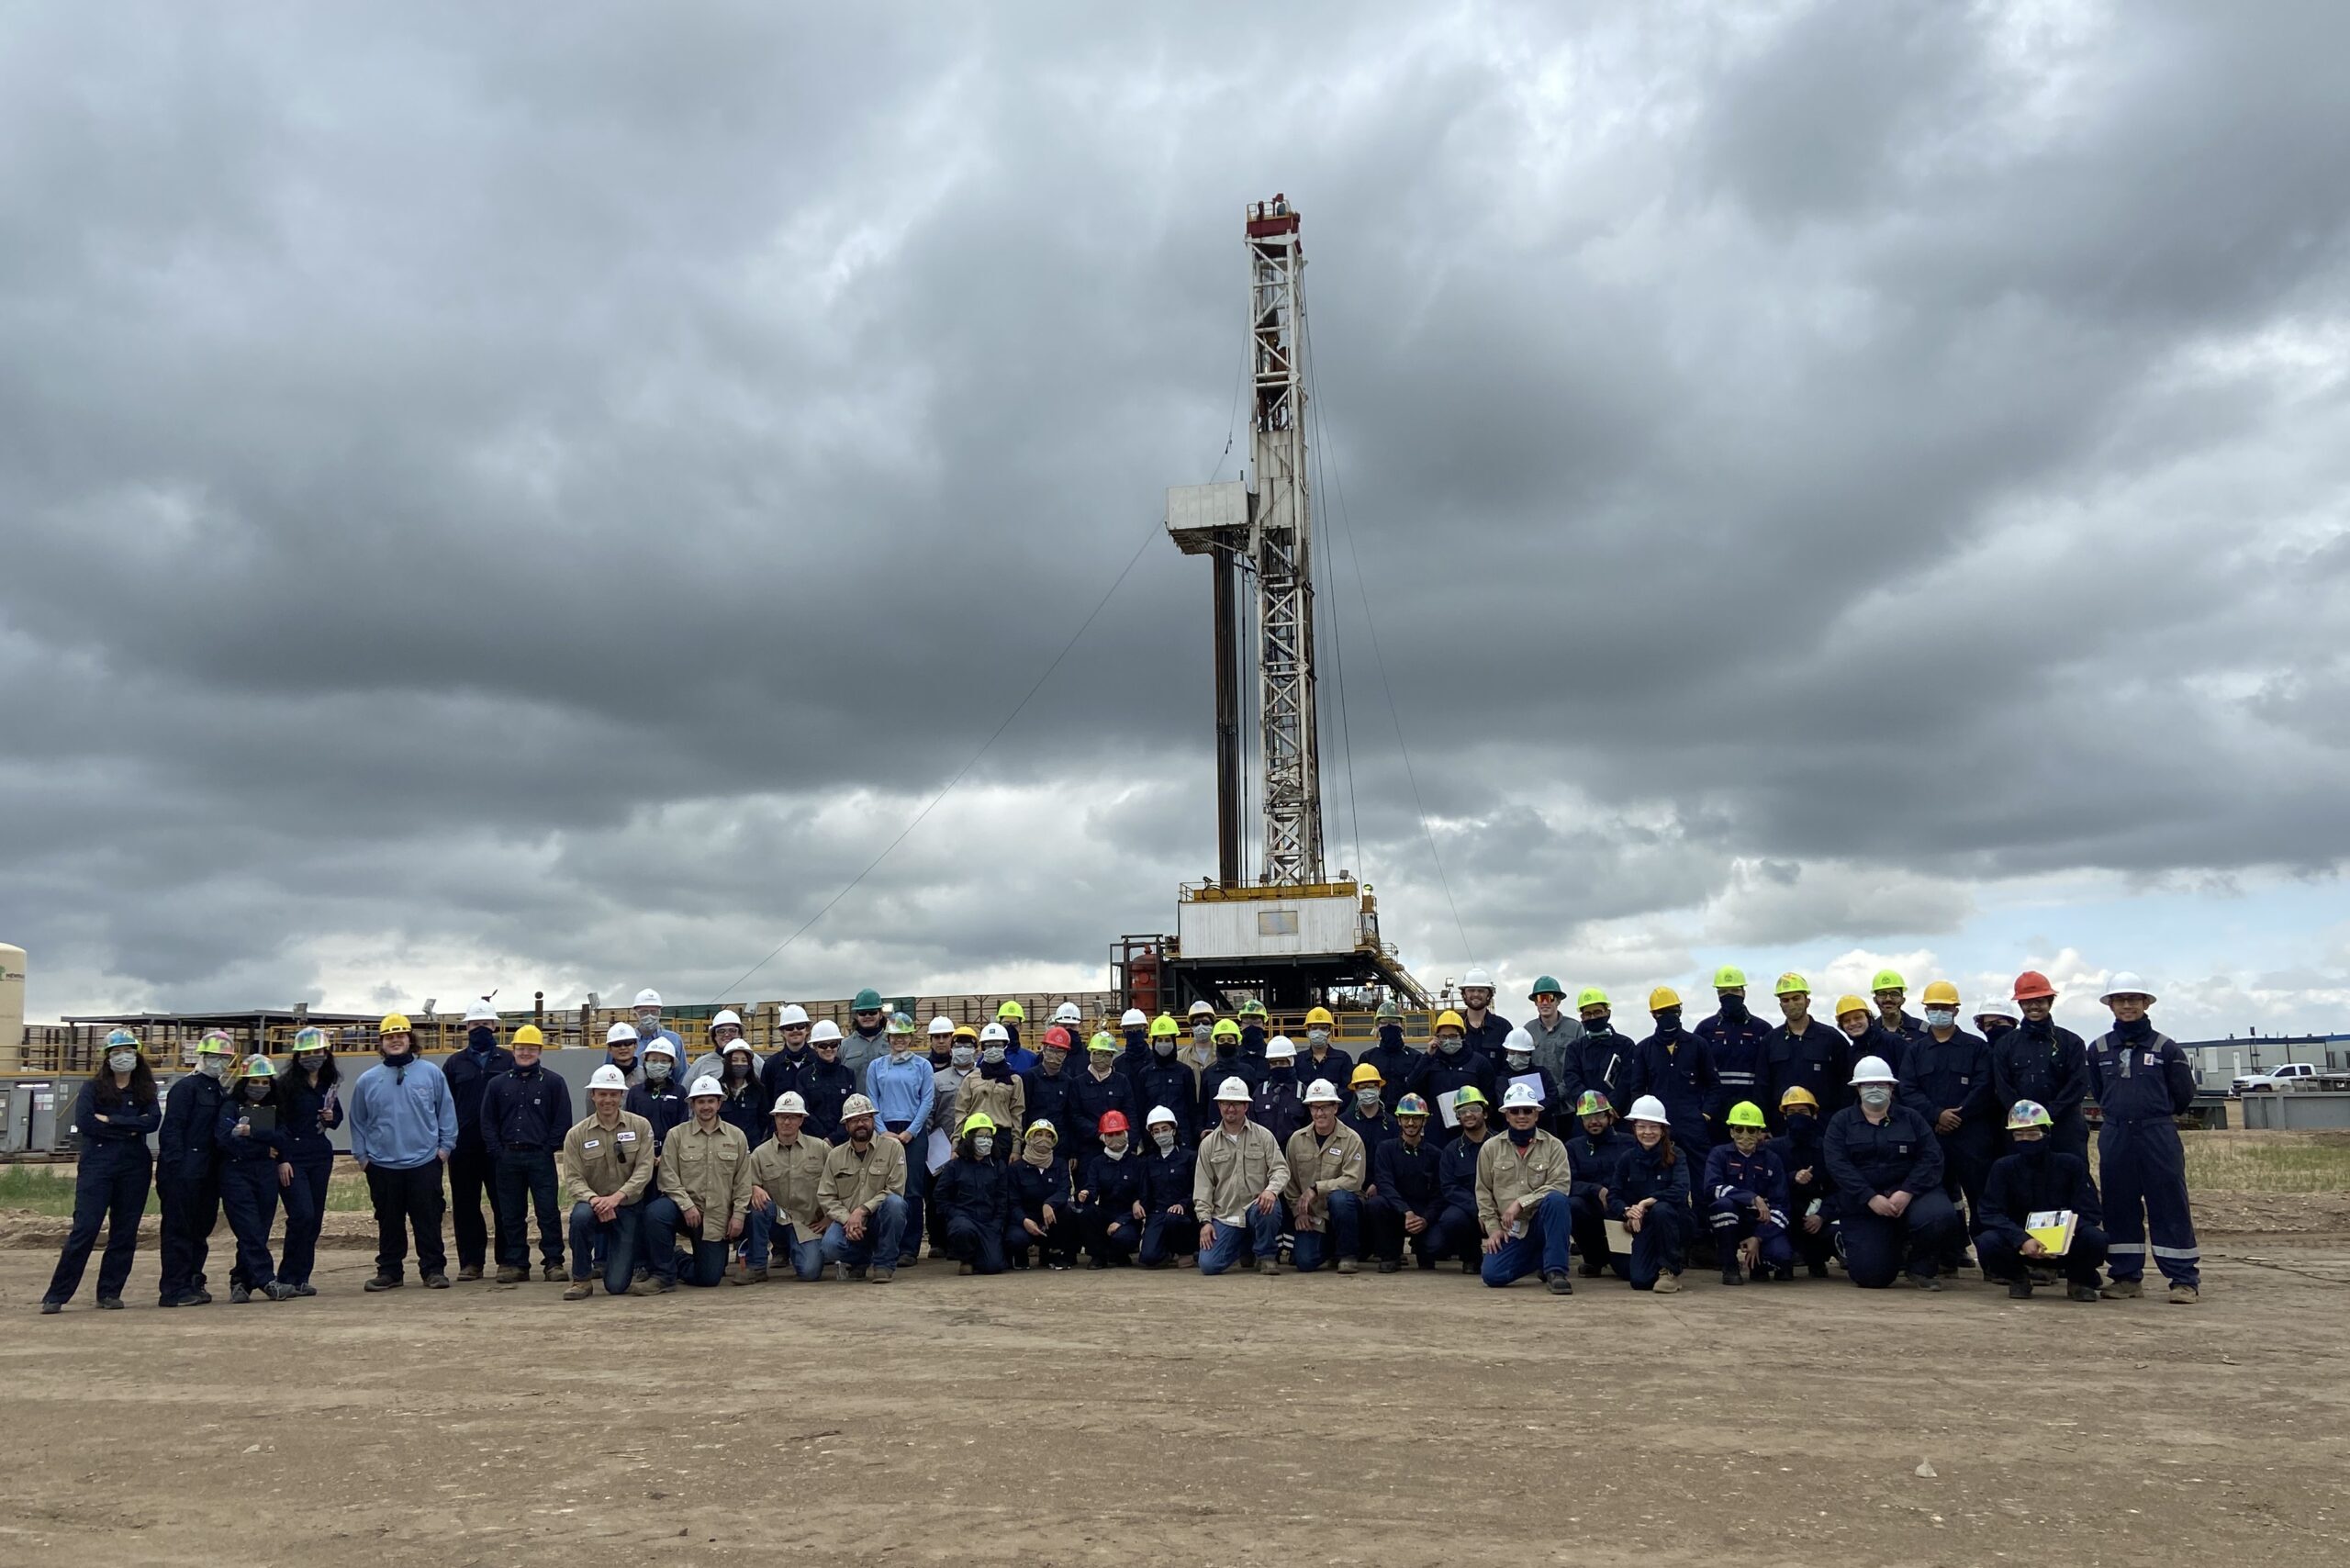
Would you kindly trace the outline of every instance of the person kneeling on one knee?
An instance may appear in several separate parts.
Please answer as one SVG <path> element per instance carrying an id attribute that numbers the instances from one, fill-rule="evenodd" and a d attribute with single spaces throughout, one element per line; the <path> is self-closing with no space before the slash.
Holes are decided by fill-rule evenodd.
<path id="1" fill-rule="evenodd" d="M 1885 1058 L 1870 1055 L 1857 1063 L 1851 1081 L 1860 1102 L 1835 1114 L 1823 1138 L 1823 1159 L 1838 1191 L 1838 1208 L 1847 1271 L 1853 1282 L 1863 1288 L 1886 1288 L 1904 1272 L 1917 1288 L 1939 1291 L 1938 1260 L 1948 1239 L 1961 1226 L 1957 1209 L 1942 1193 L 1943 1155 L 1930 1126 L 1918 1112 L 1895 1101 L 1896 1075 Z"/>
<path id="2" fill-rule="evenodd" d="M 1505 1136 L 1487 1139 L 1478 1157 L 1475 1185 L 1479 1222 L 1483 1232 L 1482 1276 L 1487 1286 L 1505 1287 L 1539 1267 L 1550 1294 L 1572 1294 L 1572 1170 L 1567 1147 L 1538 1126 L 1544 1106 L 1529 1086 L 1513 1083 L 1501 1100 Z"/>
<path id="3" fill-rule="evenodd" d="M 1278 1274 L 1277 1245 L 1281 1218 L 1281 1195 L 1291 1181 L 1281 1146 L 1269 1129 L 1248 1117 L 1254 1098 L 1246 1080 L 1237 1075 L 1224 1078 L 1214 1095 L 1219 1121 L 1203 1136 L 1195 1159 L 1192 1209 L 1200 1217 L 1198 1269 L 1203 1276 L 1225 1272 L 1247 1251 L 1254 1254 L 1260 1275 Z"/>
<path id="4" fill-rule="evenodd" d="M 1300 1273 L 1315 1271 L 1326 1256 L 1335 1256 L 1337 1273 L 1351 1274 L 1358 1271 L 1360 1253 L 1361 1192 L 1369 1159 L 1360 1135 L 1338 1122 L 1339 1092 L 1326 1078 L 1312 1081 L 1303 1099 L 1311 1121 L 1291 1136 L 1284 1152 L 1290 1175 L 1288 1193 L 1294 1215 L 1293 1264 Z"/>
<path id="5" fill-rule="evenodd" d="M 1729 1108 L 1725 1122 L 1730 1140 L 1709 1150 L 1701 1184 L 1720 1258 L 1724 1285 L 1742 1285 L 1749 1271 L 1758 1280 L 1792 1278 L 1794 1256 L 1788 1234 L 1789 1178 L 1777 1154 L 1764 1146 L 1767 1135 L 1763 1113 L 1755 1103 L 1741 1101 Z"/>
<path id="6" fill-rule="evenodd" d="M 643 1204 L 655 1172 L 655 1136 L 649 1120 L 622 1109 L 628 1090 L 624 1070 L 609 1062 L 595 1069 L 588 1084 L 589 1114 L 566 1131 L 556 1159 L 561 1192 L 569 1199 L 570 1282 L 562 1299 L 575 1301 L 590 1298 L 595 1289 L 594 1261 L 600 1239 L 607 1294 L 628 1293 L 639 1250 Z"/>
<path id="7" fill-rule="evenodd" d="M 2071 1301 L 2094 1303 L 2099 1300 L 2098 1273 L 2108 1258 L 2109 1243 L 2098 1193 L 2082 1158 L 2056 1148 L 2050 1137 L 2054 1118 L 2039 1103 L 2022 1099 L 2010 1109 L 2005 1125 L 2013 1143 L 2012 1151 L 1993 1163 L 1983 1191 L 1983 1228 L 1977 1242 L 1986 1278 L 2006 1280 L 2011 1299 L 2028 1299 L 2033 1294 L 2032 1268 L 2062 1268 Z M 2028 1228 L 2036 1221 L 2069 1210 L 2074 1217 L 2073 1235 L 2060 1254 Z"/>

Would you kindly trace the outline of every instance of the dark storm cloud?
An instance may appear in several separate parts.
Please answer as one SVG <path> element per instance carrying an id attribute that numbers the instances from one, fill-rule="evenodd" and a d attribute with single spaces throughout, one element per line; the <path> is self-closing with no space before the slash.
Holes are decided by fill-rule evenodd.
<path id="1" fill-rule="evenodd" d="M 1579 8 L 856 8 L 814 20 L 749 4 L 485 19 L 476 11 L 20 13 L 0 61 L 0 660 L 13 734 L 0 769 L 0 925 L 85 982 L 174 1001 L 252 1002 L 466 962 L 609 992 L 653 974 L 714 993 L 862 870 L 1026 692 L 1155 525 L 1163 486 L 1224 475 L 1244 310 L 1237 205 L 1281 187 L 1304 209 L 1329 524 L 1323 625 L 1345 649 L 1355 805 L 1332 818 L 1333 857 L 1383 884 L 1391 934 L 1445 955 L 1553 952 L 1576 924 L 1707 907 L 1710 938 L 1756 943 L 1947 931 L 1973 907 L 1964 882 L 2044 869 L 2329 871 L 2350 849 L 2339 666 L 2311 633 L 2344 622 L 2345 219 L 2344 17 L 2309 10 L 1844 5 L 1729 24 Z M 1155 541 L 1069 659 L 952 800 L 751 991 L 828 992 L 872 975 L 1094 974 L 1111 935 L 1165 923 L 1168 884 L 1210 865 L 1204 567 Z M 1417 818 L 1367 635 L 1365 588 L 1432 828 Z M 1324 665 L 1337 801 L 1337 670 Z"/>

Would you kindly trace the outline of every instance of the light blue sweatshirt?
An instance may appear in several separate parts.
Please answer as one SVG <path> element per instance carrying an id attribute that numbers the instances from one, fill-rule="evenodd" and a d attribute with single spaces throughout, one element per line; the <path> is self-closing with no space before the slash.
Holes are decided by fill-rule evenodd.
<path id="1" fill-rule="evenodd" d="M 397 1068 L 382 1062 L 361 1074 L 348 1105 L 347 1119 L 352 1152 L 357 1159 L 391 1170 L 415 1170 L 454 1151 L 458 1134 L 455 1101 L 438 1065 L 413 1057 Z"/>
<path id="2" fill-rule="evenodd" d="M 872 1061 L 865 1072 L 865 1092 L 875 1103 L 878 1119 L 884 1126 L 902 1122 L 917 1138 L 928 1131 L 935 1092 L 935 1070 L 925 1056 L 915 1052 L 894 1063 L 887 1054 Z"/>

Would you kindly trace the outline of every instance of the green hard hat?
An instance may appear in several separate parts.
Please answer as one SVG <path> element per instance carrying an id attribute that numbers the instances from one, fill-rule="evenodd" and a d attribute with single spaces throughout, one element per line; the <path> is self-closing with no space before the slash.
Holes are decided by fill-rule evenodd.
<path id="1" fill-rule="evenodd" d="M 1613 1114 L 1613 1107 L 1607 1096 L 1600 1091 L 1585 1091 L 1577 1101 L 1572 1114 L 1579 1118 L 1598 1114 Z"/>
<path id="2" fill-rule="evenodd" d="M 1546 974 L 1539 977 L 1528 992 L 1528 1000 L 1532 1001 L 1546 993 L 1563 998 L 1565 991 L 1555 977 Z"/>
<path id="3" fill-rule="evenodd" d="M 878 991 L 871 988 L 866 988 L 858 991 L 853 1001 L 851 1007 L 852 1012 L 862 1012 L 879 1011 L 883 1005 Z"/>
<path id="4" fill-rule="evenodd" d="M 1375 1020 L 1381 1022 L 1392 1020 L 1400 1021 L 1402 1014 L 1400 1006 L 1391 998 L 1381 1001 L 1375 1014 Z"/>

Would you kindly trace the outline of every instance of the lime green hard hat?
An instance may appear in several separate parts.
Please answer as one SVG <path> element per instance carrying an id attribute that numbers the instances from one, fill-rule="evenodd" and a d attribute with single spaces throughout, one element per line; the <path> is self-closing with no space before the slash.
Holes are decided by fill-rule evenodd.
<path id="1" fill-rule="evenodd" d="M 1731 1108 L 1725 1118 L 1728 1126 L 1762 1129 L 1767 1125 L 1761 1108 L 1751 1102 L 1740 1102 Z"/>

